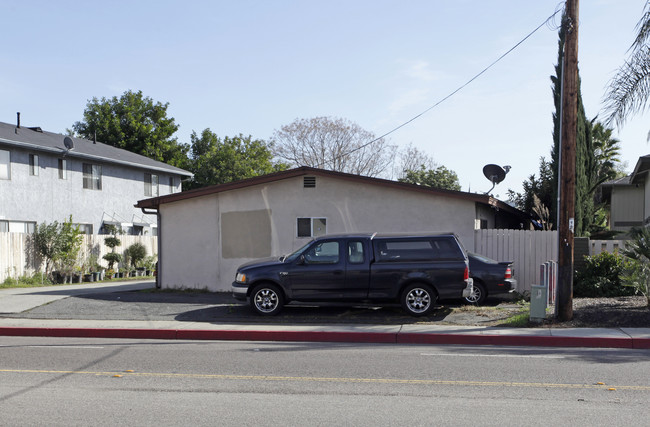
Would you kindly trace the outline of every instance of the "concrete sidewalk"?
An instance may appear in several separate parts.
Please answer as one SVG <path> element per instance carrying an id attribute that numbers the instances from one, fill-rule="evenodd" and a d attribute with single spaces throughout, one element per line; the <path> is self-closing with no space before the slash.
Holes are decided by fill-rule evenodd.
<path id="1" fill-rule="evenodd" d="M 40 319 L 25 317 L 4 317 L 0 314 L 0 336 L 35 336 L 203 340 L 286 341 L 438 344 L 522 346 L 593 347 L 650 349 L 650 328 L 515 328 L 417 324 L 379 325 L 360 324 L 356 325 L 334 324 L 306 325 L 264 324 L 262 317 L 258 324 L 232 324 L 208 322 L 143 320 Z M 153 287 L 151 281 L 108 284 L 83 284 L 58 287 L 0 289 L 0 313 L 21 313 L 47 303 L 72 296 L 87 295 L 94 293 L 121 292 Z"/>

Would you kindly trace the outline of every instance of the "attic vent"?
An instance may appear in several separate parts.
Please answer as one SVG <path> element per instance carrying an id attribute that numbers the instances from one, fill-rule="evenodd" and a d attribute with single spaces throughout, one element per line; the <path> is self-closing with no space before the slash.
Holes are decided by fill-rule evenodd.
<path id="1" fill-rule="evenodd" d="M 304 177 L 304 188 L 315 188 L 316 186 L 316 177 Z"/>

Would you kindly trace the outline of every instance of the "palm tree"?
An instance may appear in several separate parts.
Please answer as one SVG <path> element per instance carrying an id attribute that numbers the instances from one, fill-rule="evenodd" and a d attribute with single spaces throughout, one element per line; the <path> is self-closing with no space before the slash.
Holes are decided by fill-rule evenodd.
<path id="1" fill-rule="evenodd" d="M 648 100 L 650 96 L 650 46 L 646 43 L 650 37 L 650 0 L 645 3 L 643 16 L 636 26 L 637 36 L 630 49 L 630 57 L 620 69 L 610 82 L 604 99 L 607 118 L 605 123 L 609 125 L 615 123 L 620 128 L 628 117 L 646 109 Z"/>
<path id="2" fill-rule="evenodd" d="M 620 164 L 620 140 L 612 136 L 614 129 L 605 127 L 602 123 L 596 121 L 595 117 L 590 124 L 593 143 L 595 166 L 595 176 L 596 186 L 606 181 L 614 179 L 618 177 L 619 173 L 616 168 L 616 164 Z"/>

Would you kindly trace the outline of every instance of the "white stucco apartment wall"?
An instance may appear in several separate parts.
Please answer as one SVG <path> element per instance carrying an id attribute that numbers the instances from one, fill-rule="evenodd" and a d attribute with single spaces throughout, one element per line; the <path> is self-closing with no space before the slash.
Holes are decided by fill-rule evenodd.
<path id="1" fill-rule="evenodd" d="M 92 224 L 94 234 L 98 233 L 103 221 L 110 221 L 114 219 L 121 223 L 129 223 L 156 224 L 156 215 L 144 215 L 141 210 L 133 207 L 137 201 L 145 197 L 144 184 L 144 175 L 146 170 L 106 163 L 52 155 L 37 151 L 3 147 L 11 152 L 11 175 L 9 180 L 0 180 L 0 192 L 2 199 L 0 210 L 0 220 L 46 223 L 66 220 L 71 214 L 75 223 Z M 83 189 L 83 163 L 98 164 L 102 166 L 102 190 Z M 164 195 L 180 191 L 180 178 L 174 177 L 174 187 L 169 185 L 169 175 L 158 172 L 152 172 L 159 176 L 159 194 Z M 30 175 L 29 154 L 38 155 L 38 175 Z M 66 159 L 67 175 L 66 179 L 59 179 L 58 159 Z"/>
<path id="2" fill-rule="evenodd" d="M 203 288 L 215 291 L 229 291 L 238 266 L 252 258 L 226 258 L 221 255 L 227 245 L 240 243 L 223 241 L 221 219 L 225 214 L 240 213 L 244 217 L 247 212 L 270 211 L 270 255 L 277 256 L 291 252 L 310 240 L 296 237 L 296 222 L 298 217 L 327 218 L 327 234 L 350 232 L 456 232 L 467 249 L 473 247 L 475 215 L 475 202 L 458 198 L 429 195 L 377 185 L 364 185 L 348 180 L 331 177 L 317 176 L 315 188 L 304 188 L 303 177 L 294 177 L 278 181 L 161 205 L 161 251 L 160 280 L 163 288 Z M 246 227 L 242 226 L 242 239 L 247 233 Z"/>

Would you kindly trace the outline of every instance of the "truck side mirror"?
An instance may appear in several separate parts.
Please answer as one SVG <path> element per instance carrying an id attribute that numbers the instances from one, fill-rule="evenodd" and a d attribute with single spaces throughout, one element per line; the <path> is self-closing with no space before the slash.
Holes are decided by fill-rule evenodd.
<path id="1" fill-rule="evenodd" d="M 305 258 L 305 256 L 304 255 L 300 255 L 300 256 L 297 261 L 297 264 L 300 265 L 304 265 L 306 263 Z"/>

